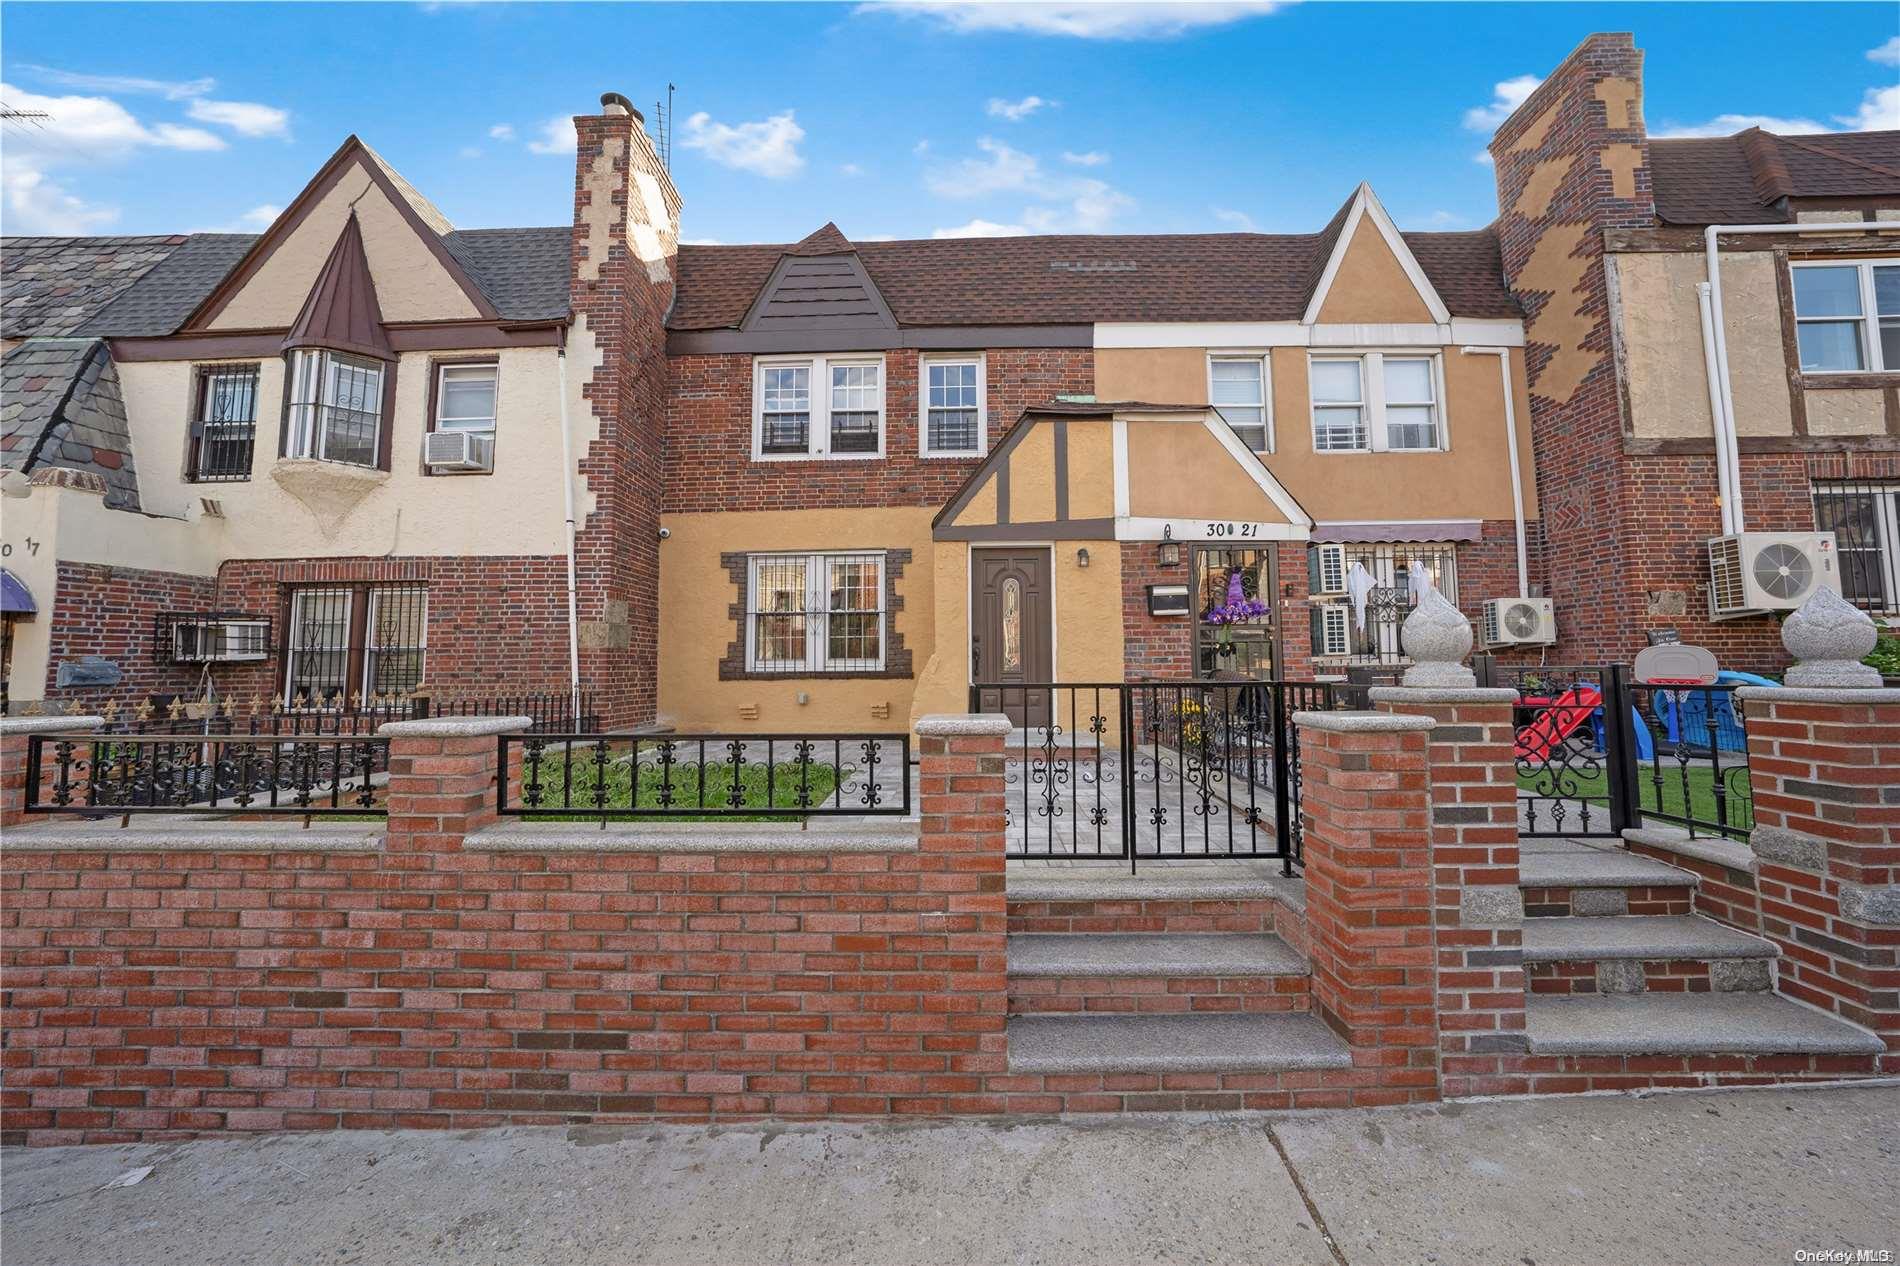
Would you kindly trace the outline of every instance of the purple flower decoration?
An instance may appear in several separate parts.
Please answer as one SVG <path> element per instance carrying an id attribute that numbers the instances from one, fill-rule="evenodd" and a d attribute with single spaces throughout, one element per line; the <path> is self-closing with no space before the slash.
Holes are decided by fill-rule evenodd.
<path id="1" fill-rule="evenodd" d="M 1237 569 L 1230 574 L 1224 603 L 1209 609 L 1202 618 L 1205 623 L 1216 625 L 1232 624 L 1262 617 L 1268 614 L 1269 608 L 1265 603 L 1245 596 L 1241 571 Z"/>

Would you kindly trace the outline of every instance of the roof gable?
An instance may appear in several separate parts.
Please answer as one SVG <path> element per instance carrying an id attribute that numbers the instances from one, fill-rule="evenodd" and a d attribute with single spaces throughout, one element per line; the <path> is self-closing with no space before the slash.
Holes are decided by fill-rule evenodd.
<path id="1" fill-rule="evenodd" d="M 354 135 L 347 140 L 224 279 L 196 308 L 182 328 L 190 331 L 288 328 L 316 281 L 347 218 L 359 217 L 365 253 L 372 275 L 379 278 L 385 316 L 392 321 L 498 318 L 498 312 L 443 239 L 449 222 Z"/>
<path id="2" fill-rule="evenodd" d="M 1344 271 L 1350 283 L 1378 285 L 1383 260 L 1377 253 L 1381 242 L 1408 286 L 1424 307 L 1428 318 L 1441 325 L 1453 317 L 1404 239 L 1369 184 L 1360 184 L 1330 253 L 1301 320 L 1311 326 L 1320 322 L 1336 281 Z M 1347 271 L 1349 259 L 1358 266 Z M 1365 302 L 1356 295 L 1349 302 Z M 1370 225 L 1370 235 L 1359 232 Z"/>
<path id="3" fill-rule="evenodd" d="M 792 247 L 788 253 L 794 255 L 824 255 L 845 253 L 854 249 L 833 221 L 829 221 Z"/>
<path id="4" fill-rule="evenodd" d="M 96 473 L 105 484 L 105 503 L 108 508 L 138 512 L 142 508 L 127 418 L 117 372 L 107 344 L 101 339 L 50 338 L 28 340 L 6 353 L 0 367 L 0 466 L 27 474 L 44 467 L 62 467 Z"/>
<path id="5" fill-rule="evenodd" d="M 848 331 L 895 331 L 897 322 L 856 252 L 838 254 L 787 254 L 782 257 L 758 295 L 740 327 L 746 332 L 805 333 Z"/>

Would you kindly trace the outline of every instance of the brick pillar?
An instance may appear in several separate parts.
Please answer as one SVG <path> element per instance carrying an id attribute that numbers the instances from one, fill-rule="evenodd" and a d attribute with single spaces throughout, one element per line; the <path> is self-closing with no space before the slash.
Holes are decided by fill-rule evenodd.
<path id="1" fill-rule="evenodd" d="M 460 851 L 463 837 L 497 821 L 497 735 L 525 731 L 534 723 L 530 716 L 425 719 L 387 723 L 377 731 L 391 743 L 388 792 L 387 847 L 390 852 L 425 852 Z M 518 787 L 520 775 L 518 747 L 511 750 L 509 785 Z"/>
<path id="2" fill-rule="evenodd" d="M 1436 723 L 1428 738 L 1434 912 L 1438 973 L 1437 1009 L 1444 1095 L 1449 1097 L 1528 1092 L 1527 1080 L 1513 1069 L 1525 1049 L 1525 995 L 1513 715 L 1516 691 L 1508 688 L 1438 688 L 1376 687 L 1369 692 L 1374 707 L 1382 712 L 1431 717 Z"/>
<path id="3" fill-rule="evenodd" d="M 1779 990 L 1873 1030 L 1888 1042 L 1881 1070 L 1900 1074 L 1900 688 L 1739 688 L 1747 734 L 1755 824 L 1749 843 L 1756 856 L 1763 934 L 1780 945 Z"/>
<path id="4" fill-rule="evenodd" d="M 1363 1083 L 1353 1094 L 1354 1105 L 1431 1100 L 1439 1096 L 1436 951 L 1434 947 L 1430 789 L 1427 736 L 1435 723 L 1430 717 L 1364 712 L 1296 712 L 1301 748 L 1305 878 L 1312 996 L 1316 1013 L 1348 1043 Z"/>
<path id="5" fill-rule="evenodd" d="M 28 745 L 31 736 L 55 733 L 89 733 L 103 726 L 105 720 L 98 716 L 33 716 L 29 717 L 0 717 L 0 828 L 14 827 L 31 820 L 25 813 Z M 51 772 L 43 770 L 43 785 L 51 785 Z"/>
<path id="6" fill-rule="evenodd" d="M 997 1113 L 1007 1105 L 988 1080 L 1006 1074 L 1007 967 L 1004 744 L 1013 724 L 1003 715 L 928 715 L 918 720 L 919 765 L 917 775 L 921 885 L 918 934 L 925 972 L 943 971 L 945 992 L 925 998 L 925 1011 L 919 1018 L 925 1052 L 950 1054 L 948 1074 L 925 1080 L 926 1103 L 942 1094 L 935 1111 Z"/>

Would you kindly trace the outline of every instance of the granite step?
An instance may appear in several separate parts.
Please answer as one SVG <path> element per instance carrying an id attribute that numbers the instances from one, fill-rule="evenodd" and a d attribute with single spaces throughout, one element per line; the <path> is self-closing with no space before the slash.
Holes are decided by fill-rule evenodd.
<path id="1" fill-rule="evenodd" d="M 1120 933 L 1116 934 L 1012 934 L 1008 942 L 1008 973 L 1013 977 L 1252 977 L 1309 974 L 1309 964 L 1277 937 L 1266 935 Z"/>
<path id="2" fill-rule="evenodd" d="M 1352 1067 L 1351 1052 L 1342 1039 L 1309 1013 L 1232 1015 L 1019 1015 L 1008 1020 L 1008 1060 L 1011 1073 L 1063 1074 L 1216 1072 L 1231 1073 L 1339 1069 Z"/>
<path id="3" fill-rule="evenodd" d="M 1530 1053 L 1578 1055 L 1676 1055 L 1741 1054 L 1878 1055 L 1886 1044 L 1871 1032 L 1797 1002 L 1771 993 L 1706 993 L 1698 994 L 1555 998 L 1530 997 L 1527 1002 L 1526 1032 Z"/>
<path id="4" fill-rule="evenodd" d="M 1525 921 L 1522 929 L 1524 962 L 1633 960 L 1700 961 L 1776 958 L 1778 949 L 1769 941 L 1693 915 L 1542 918 Z"/>
<path id="5" fill-rule="evenodd" d="M 1657 860 L 1620 850 L 1585 847 L 1561 851 L 1524 851 L 1520 857 L 1520 888 L 1696 887 L 1700 878 L 1693 873 Z"/>
<path id="6" fill-rule="evenodd" d="M 1177 901 L 1243 901 L 1276 900 L 1289 904 L 1303 904 L 1302 882 L 1278 874 L 1278 863 L 1241 862 L 1218 865 L 1154 865 L 1131 875 L 1125 865 L 1087 866 L 1010 867 L 1006 880 L 1007 898 L 1012 902 Z"/>

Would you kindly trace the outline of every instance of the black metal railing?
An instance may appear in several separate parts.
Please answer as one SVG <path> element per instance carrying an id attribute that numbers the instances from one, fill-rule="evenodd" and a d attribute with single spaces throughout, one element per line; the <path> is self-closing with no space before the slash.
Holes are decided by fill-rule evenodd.
<path id="1" fill-rule="evenodd" d="M 907 816 L 912 812 L 910 741 L 906 734 L 631 735 L 556 733 L 500 736 L 497 746 L 502 770 L 518 752 L 521 764 L 518 789 L 511 778 L 500 779 L 497 806 L 501 814 L 526 818 L 579 820 L 648 819 L 796 820 L 810 817 Z"/>
<path id="2" fill-rule="evenodd" d="M 189 478 L 195 482 L 223 482 L 248 480 L 251 474 L 255 436 L 255 422 L 204 422 L 197 434 Z"/>
<path id="3" fill-rule="evenodd" d="M 1807 468 L 1816 530 L 1834 533 L 1843 596 L 1876 615 L 1900 612 L 1900 459 L 1863 455 L 1832 454 L 1810 457 Z"/>
<path id="4" fill-rule="evenodd" d="M 1633 725 L 1631 758 L 1639 816 L 1686 827 L 1692 837 L 1702 832 L 1746 838 L 1754 823 L 1745 718 L 1733 685 L 1671 686 L 1632 683 L 1629 688 Z"/>
<path id="5" fill-rule="evenodd" d="M 385 722 L 439 717 L 530 716 L 532 733 L 594 733 L 602 724 L 597 692 L 583 689 L 577 698 L 572 692 L 529 692 L 453 699 L 434 695 L 386 696 L 287 707 L 279 700 L 225 698 L 206 709 L 175 699 L 162 708 L 148 703 L 130 709 L 110 702 L 100 710 L 106 721 L 99 733 L 128 734 L 226 736 L 286 736 L 373 735 Z"/>
<path id="6" fill-rule="evenodd" d="M 204 813 L 385 816 L 387 791 L 378 778 L 388 770 L 389 740 L 343 735 L 289 737 L 60 734 L 30 735 L 26 769 L 26 812 L 99 816 L 146 814 Z"/>
<path id="7" fill-rule="evenodd" d="M 1327 683 L 1262 680 L 1074 683 L 982 683 L 971 687 L 971 710 L 1002 711 L 1019 724 L 1006 742 L 1005 798 L 1008 857 L 1034 860 L 1140 859 L 1273 858 L 1291 876 L 1303 858 L 1299 747 L 1294 712 L 1335 708 L 1334 688 Z"/>
<path id="8" fill-rule="evenodd" d="M 1526 666 L 1501 664 L 1487 656 L 1474 660 L 1479 686 L 1512 686 L 1520 696 L 1514 707 L 1514 744 L 1520 835 L 1528 837 L 1613 837 L 1635 823 L 1630 772 L 1624 755 L 1631 742 L 1626 667 L 1561 665 Z"/>

